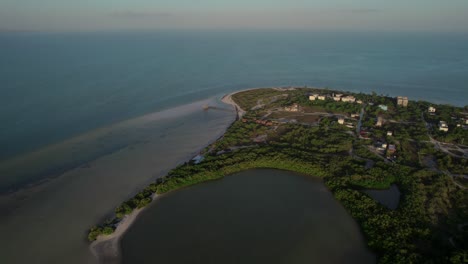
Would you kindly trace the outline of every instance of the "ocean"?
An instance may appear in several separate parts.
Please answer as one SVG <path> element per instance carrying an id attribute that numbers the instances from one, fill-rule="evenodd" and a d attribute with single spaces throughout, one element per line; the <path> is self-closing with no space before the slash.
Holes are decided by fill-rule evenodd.
<path id="1" fill-rule="evenodd" d="M 1 247 L 9 249 L 0 258 L 1 263 L 33 263 L 39 261 L 50 263 L 89 263 L 91 259 L 84 239 L 86 229 L 110 214 L 115 206 L 146 184 L 197 153 L 203 146 L 216 139 L 234 119 L 234 112 L 227 106 L 232 111 L 202 112 L 203 104 L 219 104 L 219 98 L 226 93 L 246 88 L 294 86 L 322 87 L 357 92 L 374 92 L 391 96 L 404 95 L 413 100 L 424 100 L 461 106 L 468 105 L 468 34 L 440 33 L 263 31 L 159 31 L 151 32 L 39 33 L 35 32 L 0 33 L 0 208 L 7 213 L 0 215 Z M 56 227 L 65 230 L 66 239 L 57 235 L 48 236 Z"/>

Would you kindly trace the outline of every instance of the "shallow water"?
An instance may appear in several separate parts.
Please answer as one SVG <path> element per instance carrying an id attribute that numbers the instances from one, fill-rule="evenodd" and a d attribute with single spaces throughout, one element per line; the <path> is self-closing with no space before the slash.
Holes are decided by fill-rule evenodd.
<path id="1" fill-rule="evenodd" d="M 375 257 L 368 250 L 358 227 L 354 221 L 326 188 L 321 180 L 284 171 L 266 169 L 245 171 L 213 182 L 204 183 L 170 193 L 161 197 L 141 214 L 134 224 L 123 237 L 122 242 L 123 263 L 163 263 L 167 264 L 190 263 L 375 263 Z"/>
<path id="2" fill-rule="evenodd" d="M 122 133 L 114 139 L 126 143 L 126 146 L 117 152 L 106 155 L 89 162 L 87 166 L 68 171 L 47 183 L 24 192 L 0 196 L 0 205 L 4 205 L 0 222 L 0 246 L 1 250 L 0 263 L 61 263 L 80 264 L 97 262 L 90 252 L 86 238 L 86 231 L 93 225 L 102 221 L 105 216 L 109 216 L 116 206 L 153 180 L 163 175 L 170 169 L 194 156 L 201 149 L 222 134 L 235 117 L 234 111 L 203 111 L 201 103 L 196 108 L 191 107 L 179 109 L 176 116 L 166 114 L 164 119 L 144 119 L 137 122 L 131 121 L 129 126 L 123 125 L 133 135 L 137 135 L 139 141 L 133 142 L 134 136 L 129 138 L 127 133 Z M 95 137 L 85 137 L 84 142 L 95 141 Z"/>

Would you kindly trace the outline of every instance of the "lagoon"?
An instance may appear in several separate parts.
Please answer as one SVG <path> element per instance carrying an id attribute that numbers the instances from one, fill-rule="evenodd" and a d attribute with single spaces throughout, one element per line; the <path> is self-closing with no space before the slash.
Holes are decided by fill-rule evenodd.
<path id="1" fill-rule="evenodd" d="M 241 172 L 216 181 L 201 184 L 166 194 L 144 211 L 124 236 L 121 242 L 123 263 L 174 263 L 345 263 L 375 263 L 375 257 L 366 247 L 365 242 L 357 224 L 345 210 L 333 197 L 320 179 L 283 171 L 267 169 L 260 169 Z"/>

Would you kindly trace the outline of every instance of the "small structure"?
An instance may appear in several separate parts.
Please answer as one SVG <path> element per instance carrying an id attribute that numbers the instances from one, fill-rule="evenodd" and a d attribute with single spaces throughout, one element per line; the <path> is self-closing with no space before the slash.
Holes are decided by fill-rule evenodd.
<path id="1" fill-rule="evenodd" d="M 354 128 L 354 124 L 351 122 L 346 122 L 345 126 L 346 124 L 346 127 L 350 128 Z"/>
<path id="2" fill-rule="evenodd" d="M 392 144 L 391 143 L 388 147 L 387 152 L 388 155 L 394 154 L 396 151 L 396 146 Z"/>
<path id="3" fill-rule="evenodd" d="M 294 104 L 290 106 L 285 107 L 284 110 L 290 112 L 297 112 L 301 109 L 299 109 L 299 105 L 295 103 L 296 104 Z"/>
<path id="4" fill-rule="evenodd" d="M 326 96 L 324 95 L 320 95 L 316 98 L 319 100 L 326 100 Z"/>
<path id="5" fill-rule="evenodd" d="M 354 103 L 356 99 L 354 98 L 356 97 L 350 96 L 344 96 L 346 97 L 342 97 L 341 100 L 341 101 L 345 102 L 349 102 Z"/>
<path id="6" fill-rule="evenodd" d="M 376 125 L 377 127 L 381 127 L 383 124 L 383 118 L 379 116 L 377 119 Z"/>
<path id="7" fill-rule="evenodd" d="M 204 160 L 204 156 L 200 154 L 199 154 L 192 159 L 192 161 L 195 163 L 193 164 L 198 164 L 202 162 Z"/>
<path id="8" fill-rule="evenodd" d="M 314 101 L 320 96 L 317 94 L 312 94 L 310 96 L 309 94 L 309 99 L 310 101 Z"/>
<path id="9" fill-rule="evenodd" d="M 344 118 L 339 118 L 338 121 L 339 124 L 343 125 L 345 120 Z"/>
<path id="10" fill-rule="evenodd" d="M 354 114 L 351 114 L 351 118 L 357 118 L 361 115 L 360 114 L 356 114 L 358 113 Z"/>
<path id="11" fill-rule="evenodd" d="M 387 136 L 393 136 L 393 132 L 391 131 L 387 131 Z"/>
<path id="12" fill-rule="evenodd" d="M 357 100 L 356 103 L 361 104 L 363 104 L 363 101 L 361 100 Z"/>
<path id="13" fill-rule="evenodd" d="M 382 105 L 377 106 L 384 111 L 387 111 L 388 110 L 388 106 L 386 105 L 384 105 L 380 104 Z"/>
<path id="14" fill-rule="evenodd" d="M 408 103 L 408 97 L 398 96 L 397 99 L 397 105 L 400 106 L 407 107 Z"/>
<path id="15" fill-rule="evenodd" d="M 428 108 L 428 112 L 431 113 L 435 113 L 436 112 L 436 108 L 435 108 L 431 106 Z"/>
<path id="16" fill-rule="evenodd" d="M 341 94 L 333 94 L 332 98 L 333 98 L 334 101 L 341 101 L 341 99 L 343 95 Z"/>
<path id="17" fill-rule="evenodd" d="M 441 131 L 448 132 L 449 129 L 447 123 L 444 121 L 440 121 L 439 124 L 439 130 Z"/>

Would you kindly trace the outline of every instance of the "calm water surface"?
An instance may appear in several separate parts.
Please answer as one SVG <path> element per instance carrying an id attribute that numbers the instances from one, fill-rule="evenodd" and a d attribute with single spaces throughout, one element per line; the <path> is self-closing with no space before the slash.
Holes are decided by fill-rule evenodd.
<path id="1" fill-rule="evenodd" d="M 226 177 L 221 180 L 201 184 L 170 193 L 162 197 L 148 208 L 124 236 L 122 241 L 123 263 L 163 263 L 167 264 L 188 263 L 330 263 L 375 263 L 375 257 L 367 250 L 365 243 L 357 225 L 326 188 L 321 180 L 289 172 L 274 170 L 250 170 Z"/>
<path id="2" fill-rule="evenodd" d="M 388 208 L 394 210 L 397 208 L 400 200 L 400 192 L 397 185 L 393 184 L 389 189 L 381 190 L 365 190 L 364 192 L 366 193 L 374 199 L 382 204 Z"/>

